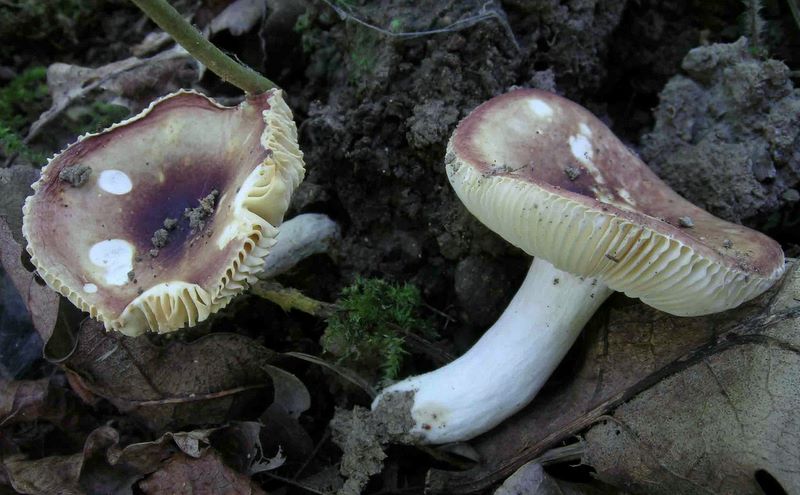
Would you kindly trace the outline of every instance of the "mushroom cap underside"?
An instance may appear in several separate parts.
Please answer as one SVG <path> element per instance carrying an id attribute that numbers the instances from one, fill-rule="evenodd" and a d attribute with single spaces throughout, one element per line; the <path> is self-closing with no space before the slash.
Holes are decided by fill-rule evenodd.
<path id="1" fill-rule="evenodd" d="M 164 332 L 195 324 L 227 304 L 234 295 L 244 289 L 263 264 L 294 189 L 302 179 L 304 170 L 291 113 L 277 90 L 247 99 L 237 107 L 224 107 L 198 93 L 183 91 L 162 98 L 138 115 L 100 133 L 85 136 L 49 161 L 24 207 L 24 232 L 33 263 L 44 280 L 76 305 L 104 323 L 106 327 L 134 336 L 149 330 Z M 80 184 L 66 180 L 74 169 L 87 171 Z"/>
<path id="2" fill-rule="evenodd" d="M 521 89 L 493 98 L 477 108 L 460 123 L 449 142 L 446 163 L 448 177 L 460 198 L 474 215 L 495 232 L 533 256 L 542 256 L 560 269 L 581 276 L 596 277 L 610 287 L 666 312 L 686 316 L 712 313 L 734 307 L 766 290 L 784 273 L 783 251 L 775 241 L 753 230 L 718 218 L 686 201 L 665 184 L 596 117 L 575 102 L 541 90 Z"/>

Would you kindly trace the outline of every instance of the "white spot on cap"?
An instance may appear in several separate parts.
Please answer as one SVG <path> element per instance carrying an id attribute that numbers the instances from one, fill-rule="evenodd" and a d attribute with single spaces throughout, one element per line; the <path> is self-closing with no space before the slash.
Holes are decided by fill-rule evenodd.
<path id="1" fill-rule="evenodd" d="M 84 292 L 89 293 L 96 293 L 98 289 L 96 285 L 92 283 L 87 283 L 83 285 L 83 288 Z"/>
<path id="2" fill-rule="evenodd" d="M 586 136 L 579 134 L 580 135 L 570 136 L 569 141 L 570 149 L 574 157 L 584 165 L 593 165 L 593 154 L 592 143 Z"/>
<path id="3" fill-rule="evenodd" d="M 548 104 L 541 100 L 537 99 L 532 99 L 527 102 L 529 107 L 537 116 L 545 118 L 553 116 L 553 109 Z"/>
<path id="4" fill-rule="evenodd" d="M 99 242 L 90 247 L 89 256 L 90 261 L 97 266 L 104 269 L 104 279 L 107 284 L 120 286 L 129 282 L 128 273 L 133 269 L 133 262 L 134 248 L 132 244 L 122 239 L 112 239 Z"/>
<path id="5" fill-rule="evenodd" d="M 132 182 L 128 175 L 119 170 L 112 169 L 110 170 L 105 170 L 100 173 L 98 180 L 98 185 L 102 190 L 115 195 L 122 195 L 132 191 Z"/>
<path id="6" fill-rule="evenodd" d="M 590 127 L 586 124 L 582 122 L 579 125 L 579 127 L 580 133 L 588 137 L 592 137 L 592 131 Z"/>

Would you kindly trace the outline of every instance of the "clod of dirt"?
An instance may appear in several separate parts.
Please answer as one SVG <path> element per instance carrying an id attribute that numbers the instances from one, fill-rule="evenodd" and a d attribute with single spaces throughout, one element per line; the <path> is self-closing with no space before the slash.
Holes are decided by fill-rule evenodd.
<path id="1" fill-rule="evenodd" d="M 800 93 L 792 84 L 789 68 L 778 60 L 759 60 L 751 54 L 746 38 L 731 44 L 716 44 L 692 49 L 681 63 L 687 74 L 673 77 L 661 92 L 654 130 L 643 137 L 642 156 L 661 177 L 690 201 L 727 220 L 740 221 L 777 210 L 789 203 L 783 193 L 800 185 L 800 155 L 797 151 L 800 140 Z"/>
<path id="2" fill-rule="evenodd" d="M 451 106 L 447 106 L 441 99 L 435 99 L 414 106 L 412 115 L 406 122 L 409 127 L 407 134 L 407 140 L 412 147 L 420 149 L 437 143 L 446 139 L 458 120 L 459 116 L 458 110 Z"/>
<path id="3" fill-rule="evenodd" d="M 575 181 L 582 173 L 582 169 L 576 166 L 569 166 L 564 169 L 565 174 L 568 178 L 571 181 Z"/>
<path id="4" fill-rule="evenodd" d="M 151 242 L 155 249 L 156 250 L 160 249 L 166 245 L 168 241 L 169 233 L 167 230 L 162 228 L 155 231 L 151 239 Z"/>
<path id="5" fill-rule="evenodd" d="M 206 223 L 206 219 L 213 214 L 216 202 L 219 195 L 219 191 L 215 189 L 205 197 L 199 200 L 199 205 L 194 208 L 186 208 L 184 212 L 184 217 L 188 218 L 189 222 L 189 226 L 192 232 L 203 230 Z"/>
<path id="6" fill-rule="evenodd" d="M 178 220 L 179 219 L 173 218 L 166 218 L 163 222 L 163 227 L 168 231 L 175 230 L 173 229 L 177 226 Z"/>
<path id="7" fill-rule="evenodd" d="M 370 477 L 381 472 L 386 455 L 383 449 L 388 443 L 401 443 L 412 444 L 416 442 L 416 438 L 408 433 L 415 424 L 410 412 L 413 404 L 413 391 L 404 393 L 390 394 L 372 411 L 357 405 L 353 410 L 337 409 L 330 424 L 333 442 L 343 451 L 340 472 L 346 479 L 344 486 L 338 491 L 338 495 L 356 495 L 361 494 Z"/>
<path id="8" fill-rule="evenodd" d="M 59 180 L 69 183 L 73 187 L 80 187 L 88 180 L 92 172 L 91 167 L 79 164 L 76 164 L 71 166 L 63 168 L 59 173 Z"/>

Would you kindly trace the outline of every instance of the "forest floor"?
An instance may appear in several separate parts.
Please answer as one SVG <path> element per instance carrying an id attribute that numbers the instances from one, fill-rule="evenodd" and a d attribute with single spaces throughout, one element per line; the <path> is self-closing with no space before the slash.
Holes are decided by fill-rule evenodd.
<path id="1" fill-rule="evenodd" d="M 369 406 L 372 392 L 395 379 L 435 368 L 464 352 L 499 316 L 523 280 L 530 258 L 482 225 L 465 209 L 448 183 L 443 164 L 447 142 L 458 122 L 484 101 L 517 87 L 539 88 L 565 96 L 592 111 L 682 197 L 722 218 L 764 232 L 779 242 L 788 258 L 800 256 L 800 16 L 796 1 L 516 0 L 306 0 L 181 0 L 172 3 L 196 25 L 209 29 L 211 41 L 279 84 L 295 119 L 307 171 L 285 217 L 322 212 L 338 224 L 342 234 L 329 249 L 304 259 L 274 281 L 333 306 L 322 316 L 286 310 L 251 291 L 200 326 L 172 334 L 130 338 L 107 332 L 38 283 L 22 250 L 21 207 L 46 160 L 85 134 L 137 114 L 158 97 L 190 87 L 230 106 L 241 102 L 241 94 L 174 47 L 134 5 L 124 0 L 0 0 L 0 201 L 3 276 L 0 296 L 0 493 L 333 493 L 344 484 L 340 433 L 329 426 L 337 411 Z M 800 492 L 800 394 L 800 276 L 792 260 L 783 281 L 765 295 L 729 312 L 698 318 L 675 318 L 617 293 L 597 313 L 534 403 L 495 429 L 470 442 L 437 448 L 385 444 L 361 457 L 363 493 L 793 493 Z"/>

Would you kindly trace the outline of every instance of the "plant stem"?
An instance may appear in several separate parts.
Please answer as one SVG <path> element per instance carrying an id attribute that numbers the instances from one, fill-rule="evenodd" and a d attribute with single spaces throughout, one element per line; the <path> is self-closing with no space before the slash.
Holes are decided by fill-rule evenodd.
<path id="1" fill-rule="evenodd" d="M 249 67 L 238 62 L 226 55 L 180 15 L 166 0 L 130 0 L 135 4 L 152 20 L 162 29 L 169 34 L 195 58 L 224 80 L 238 87 L 248 94 L 259 94 L 278 86 Z"/>
<path id="2" fill-rule="evenodd" d="M 335 304 L 323 302 L 306 296 L 296 289 L 284 287 L 278 283 L 270 281 L 260 281 L 250 286 L 250 292 L 257 296 L 270 301 L 278 305 L 285 311 L 298 310 L 307 314 L 325 319 L 333 315 L 337 308 Z"/>

